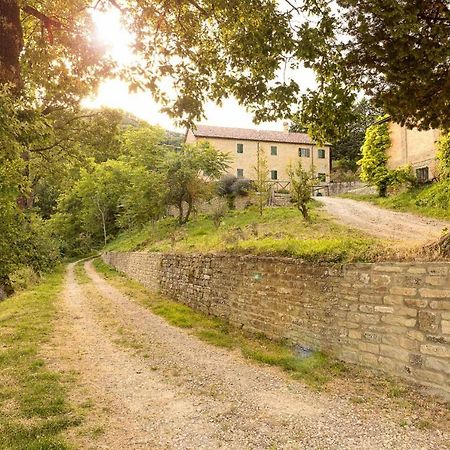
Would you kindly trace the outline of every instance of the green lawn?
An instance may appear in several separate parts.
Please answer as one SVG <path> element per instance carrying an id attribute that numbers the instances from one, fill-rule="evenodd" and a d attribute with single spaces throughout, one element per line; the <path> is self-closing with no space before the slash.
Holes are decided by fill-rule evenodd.
<path id="1" fill-rule="evenodd" d="M 217 226 L 210 216 L 200 215 L 184 226 L 179 226 L 174 218 L 167 218 L 138 230 L 122 234 L 107 246 L 105 250 L 116 251 L 131 251 L 135 250 L 189 252 L 216 252 L 227 251 L 249 253 L 286 255 L 316 261 L 326 261 L 330 262 L 371 260 L 376 255 L 385 254 L 387 246 L 383 241 L 368 236 L 361 232 L 336 223 L 313 203 L 310 223 L 305 222 L 297 209 L 293 207 L 267 208 L 261 217 L 256 208 L 228 212 Z"/>
<path id="2" fill-rule="evenodd" d="M 364 195 L 344 194 L 340 197 L 362 201 L 366 201 L 385 208 L 404 212 L 408 212 L 427 217 L 446 220 L 450 220 L 450 185 L 446 186 L 443 182 L 419 188 L 414 188 L 405 192 L 390 196 L 385 198 L 381 198 L 375 195 Z"/>
<path id="3" fill-rule="evenodd" d="M 63 280 L 63 268 L 61 267 L 53 274 L 49 275 L 36 287 L 13 296 L 0 304 L 0 449 L 62 449 L 71 448 L 61 436 L 63 431 L 80 423 L 80 418 L 73 412 L 66 399 L 66 391 L 60 375 L 48 369 L 40 353 L 41 347 L 49 341 L 56 315 L 55 300 L 61 291 Z"/>

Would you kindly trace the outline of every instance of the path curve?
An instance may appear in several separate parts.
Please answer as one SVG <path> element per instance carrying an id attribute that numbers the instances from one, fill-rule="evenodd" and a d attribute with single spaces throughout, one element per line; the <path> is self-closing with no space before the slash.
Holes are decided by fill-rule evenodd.
<path id="1" fill-rule="evenodd" d="M 442 234 L 442 230 L 446 228 L 450 229 L 450 222 L 436 220 L 407 213 L 399 212 L 381 208 L 367 202 L 335 197 L 315 197 L 315 199 L 321 202 L 328 213 L 337 219 L 342 223 L 351 227 L 359 229 L 369 234 L 382 238 L 397 241 L 413 241 L 417 243 L 423 243 L 430 242 L 439 238 Z"/>
<path id="2" fill-rule="evenodd" d="M 76 364 L 86 388 L 99 404 L 105 402 L 110 406 L 104 435 L 93 448 L 124 449 L 234 449 L 238 450 L 255 449 L 381 449 L 442 449 L 448 442 L 448 435 L 441 431 L 404 428 L 387 417 L 331 395 L 312 391 L 301 383 L 291 379 L 277 369 L 259 366 L 247 361 L 238 353 L 211 346 L 178 328 L 173 327 L 111 285 L 97 273 L 89 261 L 85 267 L 91 282 L 81 285 L 75 280 L 73 264 L 68 269 L 61 320 L 68 325 L 64 335 L 71 354 L 76 354 Z M 109 316 L 116 321 L 120 329 L 127 329 L 145 349 L 144 354 L 126 349 L 116 343 L 118 336 L 104 325 Z"/>

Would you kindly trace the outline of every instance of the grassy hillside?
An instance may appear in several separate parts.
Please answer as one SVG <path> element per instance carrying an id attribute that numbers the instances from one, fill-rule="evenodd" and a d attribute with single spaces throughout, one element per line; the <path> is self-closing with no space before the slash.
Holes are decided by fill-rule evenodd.
<path id="1" fill-rule="evenodd" d="M 381 198 L 375 195 L 364 195 L 344 194 L 342 197 L 363 201 L 367 201 L 379 206 L 386 208 L 404 212 L 409 212 L 415 214 L 438 219 L 450 220 L 450 184 L 442 182 L 418 188 L 414 188 L 408 191 L 396 195 L 392 195 L 386 198 Z"/>
<path id="2" fill-rule="evenodd" d="M 80 418 L 71 408 L 67 400 L 66 385 L 60 375 L 48 369 L 40 353 L 42 347 L 48 343 L 56 317 L 55 301 L 61 290 L 63 279 L 63 271 L 61 267 L 56 273 L 47 276 L 41 284 L 32 289 L 23 291 L 0 304 L 0 339 L 2 346 L 0 353 L 0 449 L 62 449 L 71 448 L 64 440 L 62 436 L 65 430 L 79 424 Z"/>
<path id="3" fill-rule="evenodd" d="M 383 254 L 386 250 L 385 243 L 360 232 L 335 223 L 314 205 L 311 213 L 312 219 L 310 223 L 305 222 L 296 208 L 267 208 L 261 217 L 256 209 L 249 208 L 245 210 L 228 212 L 221 220 L 215 223 L 211 217 L 203 215 L 197 217 L 184 226 L 179 227 L 174 218 L 167 218 L 138 230 L 122 234 L 107 246 L 106 250 L 125 251 L 139 250 L 156 251 L 195 252 L 229 251 L 262 254 L 274 254 L 292 256 L 315 261 L 359 261 L 370 260 L 377 254 Z"/>

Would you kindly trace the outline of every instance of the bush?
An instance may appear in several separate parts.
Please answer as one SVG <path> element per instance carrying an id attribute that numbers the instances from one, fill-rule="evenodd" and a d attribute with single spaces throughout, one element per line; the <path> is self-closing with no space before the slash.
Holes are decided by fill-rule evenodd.
<path id="1" fill-rule="evenodd" d="M 450 179 L 450 131 L 449 133 L 443 134 L 439 140 L 438 145 L 438 154 L 437 154 L 439 161 L 439 174 L 441 178 L 446 179 Z"/>
<path id="2" fill-rule="evenodd" d="M 235 198 L 239 196 L 247 196 L 252 187 L 251 181 L 247 179 L 241 178 L 231 175 L 225 175 L 218 181 L 217 186 L 217 194 L 222 197 L 226 197 L 229 209 L 235 209 Z"/>
<path id="3" fill-rule="evenodd" d="M 431 186 L 419 194 L 416 200 L 416 205 L 420 207 L 430 207 L 450 211 L 450 179 L 446 179 L 436 183 Z"/>

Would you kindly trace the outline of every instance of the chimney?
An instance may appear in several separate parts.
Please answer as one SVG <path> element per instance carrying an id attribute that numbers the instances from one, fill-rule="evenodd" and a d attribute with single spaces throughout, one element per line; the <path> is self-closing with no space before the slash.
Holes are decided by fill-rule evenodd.
<path id="1" fill-rule="evenodd" d="M 288 121 L 284 121 L 283 124 L 283 131 L 287 133 L 289 133 L 289 131 L 290 125 Z"/>

